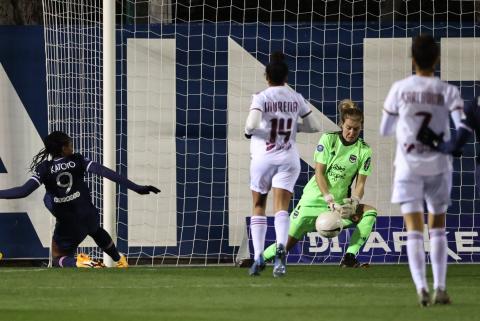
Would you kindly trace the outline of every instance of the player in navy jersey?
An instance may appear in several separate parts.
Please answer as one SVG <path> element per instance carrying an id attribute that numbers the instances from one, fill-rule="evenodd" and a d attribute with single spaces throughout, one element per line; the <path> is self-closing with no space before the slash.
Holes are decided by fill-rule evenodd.
<path id="1" fill-rule="evenodd" d="M 153 186 L 144 186 L 138 185 L 100 164 L 87 159 L 73 151 L 72 139 L 65 133 L 55 130 L 44 139 L 44 147 L 33 159 L 29 169 L 35 174 L 22 186 L 4 190 L 0 190 L 0 199 L 16 199 L 26 197 L 43 184 L 46 190 L 44 201 L 45 205 L 56 218 L 56 223 L 52 239 L 52 254 L 54 267 L 103 267 L 102 263 L 94 261 L 84 254 L 79 254 L 75 260 L 75 254 L 78 246 L 88 235 L 92 237 L 97 245 L 115 261 L 117 267 L 129 267 L 126 258 L 119 253 L 110 235 L 99 225 L 99 214 L 91 199 L 90 191 L 84 180 L 85 172 L 93 173 L 109 179 L 126 187 L 140 194 L 157 193 L 161 191 Z"/>

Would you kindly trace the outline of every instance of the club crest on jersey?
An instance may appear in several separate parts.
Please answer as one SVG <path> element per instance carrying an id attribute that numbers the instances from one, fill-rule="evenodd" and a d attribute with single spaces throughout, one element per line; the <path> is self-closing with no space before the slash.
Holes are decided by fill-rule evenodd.
<path id="1" fill-rule="evenodd" d="M 320 144 L 316 146 L 318 147 L 316 148 L 318 152 L 322 152 L 324 150 L 324 146 Z"/>
<path id="2" fill-rule="evenodd" d="M 351 163 L 355 163 L 357 159 L 357 156 L 352 154 L 351 156 L 350 154 L 349 160 Z"/>
<path id="3" fill-rule="evenodd" d="M 293 213 L 293 218 L 297 218 L 299 214 L 299 208 L 301 207 L 299 207 L 295 209 Z"/>
<path id="4" fill-rule="evenodd" d="M 371 161 L 371 157 L 370 157 L 365 161 L 364 166 L 364 171 L 367 171 L 369 169 Z"/>

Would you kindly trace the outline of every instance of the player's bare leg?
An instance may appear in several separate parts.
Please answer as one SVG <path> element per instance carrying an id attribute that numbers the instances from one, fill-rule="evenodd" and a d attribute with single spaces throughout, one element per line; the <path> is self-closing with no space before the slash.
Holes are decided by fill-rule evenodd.
<path id="1" fill-rule="evenodd" d="M 253 214 L 250 225 L 252 239 L 254 250 L 254 262 L 248 271 L 251 276 L 258 276 L 265 267 L 265 263 L 262 256 L 265 244 L 265 238 L 267 227 L 267 219 L 265 215 L 265 211 L 267 199 L 268 194 L 262 194 L 256 191 L 252 191 L 253 205 Z"/>

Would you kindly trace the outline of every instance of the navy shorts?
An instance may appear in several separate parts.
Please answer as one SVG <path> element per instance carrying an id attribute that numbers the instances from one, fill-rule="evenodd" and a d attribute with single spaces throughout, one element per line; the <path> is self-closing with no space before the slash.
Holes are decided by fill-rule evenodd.
<path id="1" fill-rule="evenodd" d="M 68 253 L 75 253 L 78 246 L 88 235 L 96 232 L 99 227 L 99 217 L 98 212 L 92 212 L 82 215 L 70 215 L 66 216 L 56 215 L 57 220 L 52 238 L 60 249 Z"/>

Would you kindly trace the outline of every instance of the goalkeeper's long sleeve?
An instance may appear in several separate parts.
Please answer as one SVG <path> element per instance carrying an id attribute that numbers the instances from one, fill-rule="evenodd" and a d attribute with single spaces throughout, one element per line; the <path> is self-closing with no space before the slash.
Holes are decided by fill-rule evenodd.
<path id="1" fill-rule="evenodd" d="M 351 253 L 355 255 L 359 252 L 360 248 L 364 245 L 368 238 L 372 230 L 375 223 L 377 214 L 376 210 L 369 210 L 364 212 L 363 216 L 359 223 L 358 223 L 350 241 L 350 244 L 346 252 Z"/>

